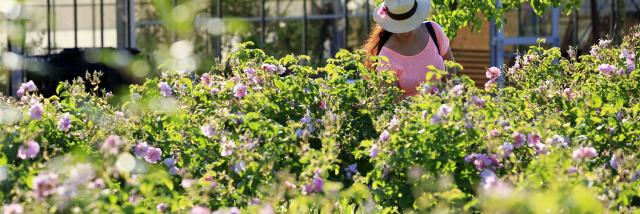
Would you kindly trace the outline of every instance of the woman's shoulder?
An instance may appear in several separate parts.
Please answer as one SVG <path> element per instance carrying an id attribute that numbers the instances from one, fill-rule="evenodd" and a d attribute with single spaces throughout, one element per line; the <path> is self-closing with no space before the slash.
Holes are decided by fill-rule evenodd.
<path id="1" fill-rule="evenodd" d="M 437 22 L 433 21 L 424 21 L 423 24 L 427 24 L 427 23 L 431 24 L 434 28 L 435 29 L 441 31 L 442 29 L 441 24 L 440 26 Z"/>

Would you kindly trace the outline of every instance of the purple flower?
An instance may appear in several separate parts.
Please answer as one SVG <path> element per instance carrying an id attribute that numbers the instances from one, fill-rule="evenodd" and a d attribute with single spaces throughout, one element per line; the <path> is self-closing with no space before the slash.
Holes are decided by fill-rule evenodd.
<path id="1" fill-rule="evenodd" d="M 244 84 L 240 83 L 238 83 L 234 88 L 234 96 L 238 98 L 242 98 L 246 96 L 247 94 L 247 88 Z"/>
<path id="2" fill-rule="evenodd" d="M 465 162 L 472 163 L 476 169 L 476 170 L 481 171 L 485 170 L 486 169 L 495 168 L 500 166 L 500 164 L 497 159 L 494 155 L 489 155 L 473 153 L 474 154 L 469 155 L 465 158 Z"/>
<path id="3" fill-rule="evenodd" d="M 244 161 L 238 161 L 240 162 L 236 163 L 232 166 L 232 170 L 237 174 L 239 174 L 245 171 L 246 170 L 246 166 Z"/>
<path id="4" fill-rule="evenodd" d="M 26 159 L 32 159 L 36 157 L 40 150 L 40 146 L 37 141 L 31 140 L 24 144 L 20 145 L 18 150 L 18 154 L 17 156 L 21 159 L 25 160 Z"/>
<path id="5" fill-rule="evenodd" d="M 142 158 L 146 156 L 149 150 L 149 146 L 148 146 L 147 142 L 139 142 L 134 148 L 134 154 L 138 157 Z"/>
<path id="6" fill-rule="evenodd" d="M 609 46 L 611 44 L 612 40 L 608 40 L 600 39 L 599 43 L 598 44 L 599 46 L 604 48 L 605 47 Z"/>
<path id="7" fill-rule="evenodd" d="M 380 150 L 379 149 L 377 144 L 373 144 L 370 149 L 369 156 L 372 158 L 376 158 L 378 155 Z"/>
<path id="8" fill-rule="evenodd" d="M 538 143 L 534 145 L 533 146 L 535 154 L 539 155 L 540 154 L 544 154 L 548 153 L 547 146 L 546 144 L 542 143 Z"/>
<path id="9" fill-rule="evenodd" d="M 520 146 L 524 145 L 525 139 L 525 135 L 522 134 L 516 131 L 512 135 L 514 143 L 514 146 L 517 148 L 522 147 Z"/>
<path id="10" fill-rule="evenodd" d="M 501 70 L 499 68 L 495 67 L 490 67 L 492 68 L 487 69 L 486 73 L 486 77 L 489 79 L 493 79 L 498 78 L 501 74 Z"/>
<path id="11" fill-rule="evenodd" d="M 20 204 L 14 203 L 10 204 L 3 205 L 3 213 L 6 214 L 22 214 L 24 213 L 24 209 L 23 208 Z"/>
<path id="12" fill-rule="evenodd" d="M 379 141 L 381 142 L 385 142 L 389 141 L 390 137 L 390 133 L 386 130 L 384 130 L 379 137 Z"/>
<path id="13" fill-rule="evenodd" d="M 571 166 L 570 168 L 569 166 L 568 172 L 569 174 L 573 174 L 577 172 L 577 168 L 575 166 Z"/>
<path id="14" fill-rule="evenodd" d="M 278 74 L 283 74 L 285 73 L 287 69 L 283 66 L 281 65 L 279 65 L 277 66 Z"/>
<path id="15" fill-rule="evenodd" d="M 453 108 L 445 104 L 443 104 L 433 116 L 431 120 L 432 125 L 433 124 L 437 124 L 440 123 L 442 118 L 448 116 L 453 110 Z"/>
<path id="16" fill-rule="evenodd" d="M 247 75 L 248 77 L 252 79 L 253 78 L 255 77 L 256 71 L 255 69 L 247 67 L 248 68 L 243 69 L 243 70 Z"/>
<path id="17" fill-rule="evenodd" d="M 613 155 L 610 160 L 609 162 L 609 166 L 614 169 L 617 170 L 619 166 L 619 161 L 620 161 L 618 157 L 615 155 Z"/>
<path id="18" fill-rule="evenodd" d="M 592 159 L 598 156 L 598 154 L 596 150 L 592 147 L 583 147 L 575 150 L 574 151 L 572 154 L 572 158 L 575 160 L 590 159 Z"/>
<path id="19" fill-rule="evenodd" d="M 168 205 L 164 203 L 159 203 L 156 207 L 156 209 L 157 211 L 163 213 L 161 212 L 166 212 L 168 209 Z"/>
<path id="20" fill-rule="evenodd" d="M 46 173 L 42 173 L 35 177 L 32 182 L 33 190 L 37 198 L 42 199 L 55 193 L 58 183 L 58 176 L 55 174 L 48 172 Z"/>
<path id="21" fill-rule="evenodd" d="M 119 136 L 115 135 L 111 135 L 107 137 L 101 147 L 101 150 L 105 153 L 109 155 L 114 155 L 118 154 L 119 150 L 119 148 L 122 144 L 121 138 Z"/>
<path id="22" fill-rule="evenodd" d="M 209 125 L 203 125 L 205 126 L 201 126 L 201 130 L 204 136 L 208 138 L 210 138 L 216 135 L 216 134 L 215 130 L 214 132 L 211 126 Z"/>
<path id="23" fill-rule="evenodd" d="M 555 134 L 552 138 L 548 138 L 546 141 L 546 143 L 553 145 L 559 145 L 563 147 L 567 147 L 569 143 L 569 139 L 566 138 L 562 136 Z"/>
<path id="24" fill-rule="evenodd" d="M 145 160 L 150 163 L 157 163 L 161 158 L 162 152 L 160 148 L 150 147 L 149 147 L 148 151 L 145 157 Z"/>
<path id="25" fill-rule="evenodd" d="M 616 114 L 616 118 L 618 121 L 622 121 L 622 120 L 624 117 L 624 113 L 622 111 L 618 111 Z"/>
<path id="26" fill-rule="evenodd" d="M 498 178 L 492 170 L 483 170 L 480 174 L 481 180 L 481 184 L 484 190 L 487 190 L 491 188 L 496 185 L 499 181 Z"/>
<path id="27" fill-rule="evenodd" d="M 202 206 L 196 206 L 191 209 L 190 214 L 211 214 L 211 212 L 209 208 Z"/>
<path id="28" fill-rule="evenodd" d="M 485 106 L 486 101 L 483 99 L 477 96 L 472 96 L 471 100 L 473 104 L 474 104 L 482 108 L 486 107 Z"/>
<path id="29" fill-rule="evenodd" d="M 506 157 L 512 156 L 511 155 L 512 153 L 514 148 L 513 144 L 509 143 L 510 142 L 506 142 L 502 144 L 500 148 L 501 148 L 503 152 L 503 156 Z"/>
<path id="30" fill-rule="evenodd" d="M 32 105 L 30 109 L 30 117 L 35 120 L 40 120 L 42 117 L 43 113 L 43 109 L 41 104 L 40 103 L 36 103 Z"/>
<path id="31" fill-rule="evenodd" d="M 232 140 L 226 140 L 221 143 L 221 156 L 225 157 L 228 156 L 232 155 L 234 150 L 236 146 L 234 141 Z"/>
<path id="32" fill-rule="evenodd" d="M 357 174 L 358 172 L 357 168 L 357 164 L 352 164 L 350 165 L 346 168 L 344 170 L 346 174 L 346 176 L 351 179 L 353 174 Z"/>
<path id="33" fill-rule="evenodd" d="M 173 176 L 173 175 L 177 175 L 179 173 L 179 169 L 175 166 L 171 166 L 173 167 L 169 167 L 169 174 Z"/>
<path id="34" fill-rule="evenodd" d="M 16 93 L 18 97 L 21 97 L 25 95 L 25 93 L 29 92 L 33 92 L 38 90 L 37 86 L 35 85 L 33 81 L 29 81 L 25 83 L 22 83 Z"/>
<path id="35" fill-rule="evenodd" d="M 615 73 L 616 67 L 613 65 L 607 64 L 603 64 L 599 66 L 598 69 L 601 73 L 607 75 L 611 75 L 614 71 Z"/>
<path id="36" fill-rule="evenodd" d="M 454 97 L 459 96 L 464 92 L 464 85 L 462 84 L 460 84 L 455 86 L 451 89 L 450 93 L 452 97 L 453 95 Z"/>
<path id="37" fill-rule="evenodd" d="M 323 183 L 324 183 L 322 178 L 320 175 L 320 171 L 318 170 L 316 170 L 314 174 L 313 185 L 313 191 L 318 193 L 323 191 Z"/>
<path id="38" fill-rule="evenodd" d="M 176 160 L 172 158 L 165 158 L 163 162 L 166 165 L 164 166 L 171 167 L 175 166 L 176 162 Z"/>
<path id="39" fill-rule="evenodd" d="M 172 89 L 167 82 L 161 82 L 158 84 L 159 90 L 160 88 L 160 93 L 161 95 L 166 97 L 167 96 L 171 96 L 172 94 Z"/>

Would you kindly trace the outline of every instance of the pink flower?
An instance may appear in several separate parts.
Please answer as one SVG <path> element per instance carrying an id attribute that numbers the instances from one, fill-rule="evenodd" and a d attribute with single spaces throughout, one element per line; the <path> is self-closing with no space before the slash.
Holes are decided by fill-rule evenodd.
<path id="1" fill-rule="evenodd" d="M 388 9 L 386 5 L 383 5 L 378 12 L 378 15 L 382 18 L 386 18 L 386 17 L 388 13 Z"/>
<path id="2" fill-rule="evenodd" d="M 376 158 L 378 155 L 380 150 L 379 149 L 377 144 L 373 144 L 370 149 L 369 156 L 372 158 Z"/>
<path id="3" fill-rule="evenodd" d="M 592 159 L 598 156 L 598 154 L 596 150 L 592 147 L 584 147 L 575 150 L 572 155 L 572 158 L 575 160 L 588 159 Z"/>
<path id="4" fill-rule="evenodd" d="M 485 91 L 487 91 L 491 90 L 496 83 L 496 79 L 492 79 L 488 81 L 485 84 Z"/>
<path id="5" fill-rule="evenodd" d="M 172 94 L 172 89 L 167 82 L 161 82 L 158 84 L 159 90 L 160 88 L 160 93 L 161 95 L 166 97 L 167 96 L 171 96 Z"/>
<path id="6" fill-rule="evenodd" d="M 568 98 L 567 99 L 571 100 L 575 98 L 577 96 L 576 94 L 572 92 L 571 88 L 565 88 L 563 91 L 564 95 Z"/>
<path id="7" fill-rule="evenodd" d="M 244 84 L 240 83 L 238 83 L 234 88 L 234 96 L 238 98 L 242 98 L 246 96 L 247 94 L 247 88 Z"/>
<path id="8" fill-rule="evenodd" d="M 161 158 L 162 152 L 160 148 L 150 147 L 145 157 L 145 160 L 150 163 L 157 163 Z"/>
<path id="9" fill-rule="evenodd" d="M 491 137 L 494 138 L 499 136 L 500 135 L 500 131 L 496 129 L 491 130 L 488 134 L 490 138 Z"/>
<path id="10" fill-rule="evenodd" d="M 148 146 L 147 142 L 139 142 L 134 148 L 134 154 L 138 157 L 142 158 L 146 156 L 149 150 L 149 146 Z"/>
<path id="11" fill-rule="evenodd" d="M 514 146 L 517 148 L 523 145 L 524 145 L 525 140 L 525 136 L 522 134 L 518 132 L 514 132 L 512 135 L 514 142 Z"/>
<path id="12" fill-rule="evenodd" d="M 324 100 L 321 100 L 319 104 L 319 108 L 324 110 L 325 109 L 327 108 L 326 103 Z"/>
<path id="13" fill-rule="evenodd" d="M 527 136 L 527 143 L 531 146 L 535 146 L 537 144 L 541 143 L 541 139 L 540 135 L 536 133 L 532 133 Z"/>
<path id="14" fill-rule="evenodd" d="M 40 150 L 40 146 L 37 141 L 31 140 L 24 144 L 20 145 L 17 156 L 21 159 L 25 160 L 26 159 L 32 159 L 36 157 Z"/>
<path id="15" fill-rule="evenodd" d="M 120 120 L 125 118 L 125 116 L 124 112 L 120 111 L 116 111 L 115 114 L 116 119 Z"/>
<path id="16" fill-rule="evenodd" d="M 390 133 L 386 130 L 384 130 L 379 137 L 379 141 L 381 142 L 385 142 L 389 141 L 390 137 Z"/>
<path id="17" fill-rule="evenodd" d="M 277 66 L 276 66 L 272 64 L 266 63 L 261 66 L 263 70 L 267 72 L 274 73 L 278 70 Z"/>
<path id="18" fill-rule="evenodd" d="M 211 77 L 209 73 L 207 73 L 203 74 L 200 78 L 200 79 L 203 85 L 207 86 L 211 86 L 212 84 L 212 82 Z"/>
<path id="19" fill-rule="evenodd" d="M 211 212 L 209 208 L 202 206 L 196 206 L 191 209 L 190 214 L 211 214 Z"/>
<path id="20" fill-rule="evenodd" d="M 43 113 L 43 109 L 41 104 L 40 103 L 36 103 L 32 105 L 30 109 L 30 117 L 35 120 L 40 120 L 42 117 Z"/>
<path id="21" fill-rule="evenodd" d="M 156 207 L 156 209 L 157 211 L 162 213 L 167 211 L 168 209 L 168 205 L 164 203 L 159 203 Z"/>
<path id="22" fill-rule="evenodd" d="M 616 68 L 615 66 L 608 64 L 603 64 L 599 66 L 598 69 L 601 73 L 607 75 L 611 75 L 614 71 L 615 73 Z"/>
<path id="23" fill-rule="evenodd" d="M 107 137 L 101 147 L 101 150 L 105 153 L 109 155 L 114 155 L 118 154 L 119 150 L 119 148 L 122 144 L 121 138 L 119 136 L 115 135 L 111 135 Z"/>
<path id="24" fill-rule="evenodd" d="M 498 78 L 501 74 L 501 70 L 499 68 L 495 67 L 490 67 L 486 72 L 486 77 L 489 79 L 494 79 Z"/>
<path id="25" fill-rule="evenodd" d="M 24 213 L 24 209 L 23 208 L 20 204 L 14 203 L 10 204 L 7 204 L 3 206 L 3 213 L 6 214 L 22 214 Z"/>
<path id="26" fill-rule="evenodd" d="M 55 174 L 48 172 L 46 173 L 42 173 L 33 179 L 33 190 L 37 198 L 42 199 L 55 193 L 56 192 L 56 188 L 58 184 L 58 176 Z"/>

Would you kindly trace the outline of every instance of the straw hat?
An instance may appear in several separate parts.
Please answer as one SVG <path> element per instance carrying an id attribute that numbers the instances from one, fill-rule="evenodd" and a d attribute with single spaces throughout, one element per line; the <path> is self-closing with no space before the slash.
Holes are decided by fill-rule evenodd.
<path id="1" fill-rule="evenodd" d="M 375 22 L 381 26 L 386 30 L 393 33 L 403 33 L 411 31 L 420 26 L 427 17 L 429 13 L 431 5 L 429 0 L 384 0 L 383 3 L 376 7 L 373 14 Z"/>

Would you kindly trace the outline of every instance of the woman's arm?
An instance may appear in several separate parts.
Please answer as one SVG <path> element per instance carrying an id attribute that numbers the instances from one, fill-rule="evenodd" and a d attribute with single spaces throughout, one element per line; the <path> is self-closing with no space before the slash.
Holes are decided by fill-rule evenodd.
<path id="1" fill-rule="evenodd" d="M 449 47 L 447 51 L 447 52 L 443 58 L 444 59 L 450 61 L 455 61 L 451 48 Z M 458 74 L 459 70 L 456 68 L 451 68 L 449 71 L 450 74 Z"/>

